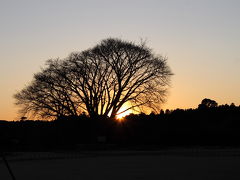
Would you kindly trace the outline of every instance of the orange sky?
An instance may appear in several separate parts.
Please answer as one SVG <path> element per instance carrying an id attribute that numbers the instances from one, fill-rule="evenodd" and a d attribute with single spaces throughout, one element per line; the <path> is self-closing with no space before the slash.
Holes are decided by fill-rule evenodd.
<path id="1" fill-rule="evenodd" d="M 240 15 L 240 1 L 234 0 L 203 0 L 199 1 L 181 0 L 155 0 L 141 1 L 137 0 L 127 1 L 101 0 L 103 1 L 92 0 L 83 2 L 74 0 L 64 1 L 47 0 L 37 1 L 0 1 L 0 19 L 1 23 L 0 36 L 0 81 L 1 87 L 0 100 L 0 119 L 12 120 L 17 118 L 17 110 L 14 106 L 13 94 L 21 89 L 31 81 L 34 73 L 38 72 L 48 58 L 63 58 L 73 51 L 81 51 L 93 46 L 101 40 L 111 36 L 137 42 L 142 38 L 147 40 L 147 45 L 153 49 L 155 53 L 168 57 L 168 62 L 174 74 L 167 102 L 163 105 L 163 109 L 186 108 L 196 108 L 203 98 L 215 99 L 219 104 L 233 103 L 240 105 L 240 70 L 240 23 L 239 19 Z"/>

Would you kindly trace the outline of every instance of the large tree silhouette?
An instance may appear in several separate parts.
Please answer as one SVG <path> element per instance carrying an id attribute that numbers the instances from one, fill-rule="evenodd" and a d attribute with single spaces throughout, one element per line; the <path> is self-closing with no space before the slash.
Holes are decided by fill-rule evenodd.
<path id="1" fill-rule="evenodd" d="M 138 44 L 117 39 L 110 38 L 102 41 L 94 47 L 85 51 L 72 53 L 65 60 L 56 59 L 48 61 L 45 68 L 40 72 L 34 75 L 33 81 L 26 87 L 15 95 L 16 104 L 21 106 L 21 112 L 25 114 L 27 113 L 43 117 L 77 116 L 84 112 L 93 118 L 100 115 L 114 117 L 119 113 L 121 107 L 128 102 L 129 107 L 123 111 L 130 109 L 143 110 L 150 107 L 153 110 L 158 110 L 160 105 L 165 99 L 170 77 L 172 74 L 166 62 L 167 58 L 156 55 L 144 43 Z"/>

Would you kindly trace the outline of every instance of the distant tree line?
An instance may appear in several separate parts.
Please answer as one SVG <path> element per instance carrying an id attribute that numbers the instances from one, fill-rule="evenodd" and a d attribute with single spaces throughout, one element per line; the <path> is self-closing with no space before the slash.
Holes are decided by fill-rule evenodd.
<path id="1" fill-rule="evenodd" d="M 67 118 L 60 118 L 54 121 L 35 121 L 25 120 L 10 122 L 4 121 L 0 121 L 0 135 L 1 149 L 10 150 L 32 150 L 67 149 L 69 148 L 74 149 L 78 148 L 83 149 L 92 145 L 111 144 L 117 147 L 123 147 L 140 146 L 143 148 L 153 147 L 186 146 L 229 146 L 240 147 L 240 106 L 230 105 L 219 105 L 214 101 L 205 98 L 196 109 L 180 109 L 161 111 L 158 113 L 152 113 L 148 115 L 144 114 L 132 114 L 128 116 L 121 122 L 104 117 L 100 120 L 90 119 L 87 115 L 77 116 L 70 116 Z"/>

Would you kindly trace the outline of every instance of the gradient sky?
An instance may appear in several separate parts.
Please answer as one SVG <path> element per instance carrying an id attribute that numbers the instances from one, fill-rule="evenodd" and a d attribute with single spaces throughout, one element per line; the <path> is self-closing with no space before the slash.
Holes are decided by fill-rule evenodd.
<path id="1" fill-rule="evenodd" d="M 163 104 L 163 108 L 194 108 L 206 97 L 216 100 L 220 104 L 231 103 L 240 104 L 240 0 L 234 0 L 112 0 L 0 0 L 0 82 L 1 86 L 0 101 L 0 119 L 12 120 L 17 118 L 17 109 L 14 104 L 13 94 L 20 90 L 31 81 L 33 74 L 39 71 L 47 59 L 59 57 L 63 58 L 73 51 L 81 51 L 93 46 L 101 40 L 108 37 L 115 37 L 140 43 L 141 38 L 147 41 L 147 45 L 153 49 L 155 53 L 167 56 L 169 65 L 174 73 L 167 103 Z"/>

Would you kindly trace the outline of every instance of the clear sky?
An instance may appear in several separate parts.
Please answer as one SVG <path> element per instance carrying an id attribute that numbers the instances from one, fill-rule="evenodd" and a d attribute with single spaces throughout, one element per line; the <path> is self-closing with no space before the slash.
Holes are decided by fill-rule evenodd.
<path id="1" fill-rule="evenodd" d="M 73 51 L 81 51 L 93 46 L 101 40 L 108 37 L 115 37 L 137 42 L 141 39 L 147 39 L 147 45 L 151 47 L 156 54 L 160 54 L 168 57 L 168 62 L 174 74 L 167 103 L 163 104 L 163 108 L 195 108 L 205 97 L 216 100 L 220 104 L 231 103 L 240 104 L 240 0 L 234 0 L 111 0 L 0 0 L 0 83 L 1 87 L 0 100 L 0 119 L 11 120 L 15 119 L 17 115 L 17 109 L 14 104 L 13 94 L 21 89 L 31 81 L 34 73 L 38 72 L 47 59 L 59 57 L 63 58 Z"/>

